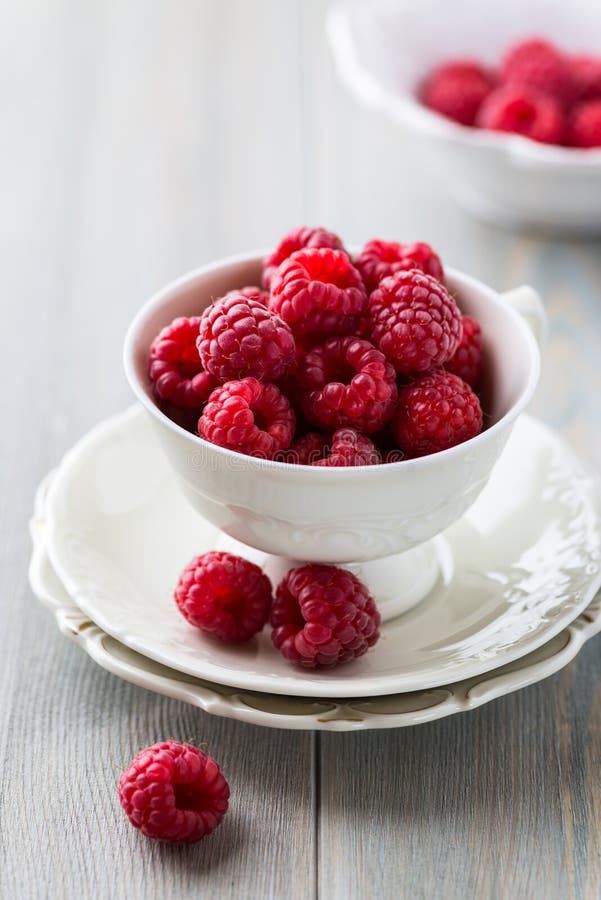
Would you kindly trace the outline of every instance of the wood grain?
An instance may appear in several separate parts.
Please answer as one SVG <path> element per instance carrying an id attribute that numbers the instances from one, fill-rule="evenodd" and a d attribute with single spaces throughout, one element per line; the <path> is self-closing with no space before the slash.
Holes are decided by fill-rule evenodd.
<path id="1" fill-rule="evenodd" d="M 20 898 L 362 898 L 594 898 L 601 893 L 601 662 L 595 641 L 559 676 L 471 713 L 412 729 L 351 735 L 284 733 L 221 720 L 128 685 L 104 672 L 59 635 L 28 589 L 25 570 L 30 548 L 26 527 L 36 483 L 84 430 L 130 401 L 120 366 L 120 341 L 131 314 L 164 281 L 213 257 L 271 244 L 285 228 L 303 221 L 325 223 L 353 243 L 375 234 L 431 239 L 447 261 L 504 289 L 529 280 L 546 296 L 552 323 L 544 376 L 532 411 L 562 431 L 594 466 L 601 461 L 601 259 L 599 243 L 550 241 L 533 235 L 516 236 L 476 222 L 455 207 L 418 152 L 393 124 L 360 107 L 336 80 L 323 33 L 322 0 L 177 0 L 91 0 L 87 2 L 24 0 L 4 9 L 0 40 L 0 101 L 3 117 L 0 232 L 7 261 L 0 272 L 3 349 L 0 359 L 3 425 L 0 430 L 1 714 L 0 896 Z M 206 743 L 222 763 L 232 786 L 232 809 L 220 831 L 198 848 L 172 848 L 149 843 L 128 827 L 117 805 L 115 786 L 121 768 L 141 746 L 169 736 Z"/>

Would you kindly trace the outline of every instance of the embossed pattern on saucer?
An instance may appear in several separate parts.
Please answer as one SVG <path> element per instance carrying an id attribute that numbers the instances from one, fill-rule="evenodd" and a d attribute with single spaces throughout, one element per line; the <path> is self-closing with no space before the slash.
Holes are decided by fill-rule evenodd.
<path id="1" fill-rule="evenodd" d="M 188 625 L 179 615 L 170 597 L 179 571 L 191 556 L 212 547 L 217 533 L 188 506 L 158 448 L 145 413 L 136 409 L 98 427 L 73 449 L 59 469 L 48 498 L 48 551 L 52 564 L 77 606 L 99 627 L 121 643 L 155 661 L 189 675 L 248 690 L 309 697 L 363 697 L 426 689 L 470 678 L 516 660 L 550 640 L 579 615 L 593 599 L 600 582 L 601 521 L 598 483 L 557 435 L 532 419 L 522 417 L 486 489 L 464 518 L 443 535 L 453 563 L 425 601 L 409 613 L 385 624 L 380 644 L 353 665 L 328 672 L 304 672 L 290 667 L 271 646 L 267 632 L 240 649 L 212 640 Z"/>

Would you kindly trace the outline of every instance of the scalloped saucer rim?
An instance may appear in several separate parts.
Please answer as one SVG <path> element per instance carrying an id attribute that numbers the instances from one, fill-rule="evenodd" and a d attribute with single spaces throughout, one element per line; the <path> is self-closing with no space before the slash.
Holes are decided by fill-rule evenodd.
<path id="1" fill-rule="evenodd" d="M 590 603 L 600 583 L 601 521 L 598 477 L 587 471 L 559 435 L 527 416 L 522 416 L 484 492 L 463 518 L 443 535 L 454 556 L 454 571 L 449 581 L 441 580 L 427 599 L 411 612 L 385 624 L 380 644 L 346 670 L 308 673 L 291 668 L 272 647 L 266 634 L 235 650 L 192 629 L 178 614 L 170 597 L 178 572 L 191 556 L 213 546 L 217 532 L 188 506 L 161 454 L 144 411 L 134 408 L 96 427 L 66 455 L 51 486 L 48 499 L 48 551 L 53 566 L 79 607 L 110 636 L 157 662 L 193 676 L 247 690 L 308 697 L 363 697 L 426 689 L 476 676 L 527 654 L 555 636 Z"/>
<path id="2" fill-rule="evenodd" d="M 189 677 L 159 664 L 139 654 L 107 635 L 78 608 L 53 569 L 46 550 L 46 524 L 44 518 L 44 499 L 54 473 L 49 473 L 37 491 L 34 516 L 30 524 L 33 548 L 29 571 L 29 579 L 34 594 L 50 609 L 61 632 L 73 640 L 102 668 L 135 685 L 190 704 L 208 713 L 255 725 L 292 730 L 357 731 L 414 726 L 473 709 L 551 676 L 572 661 L 586 642 L 601 631 L 601 594 L 565 629 L 537 650 L 501 669 L 494 669 L 478 678 L 419 692 L 372 698 L 330 699 L 312 699 L 243 691 Z"/>

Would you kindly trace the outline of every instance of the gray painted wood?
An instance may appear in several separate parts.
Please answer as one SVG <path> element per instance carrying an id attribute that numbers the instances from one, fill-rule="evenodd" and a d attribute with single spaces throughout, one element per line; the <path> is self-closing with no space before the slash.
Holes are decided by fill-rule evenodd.
<path id="1" fill-rule="evenodd" d="M 374 234 L 431 239 L 447 261 L 505 289 L 530 280 L 546 296 L 553 327 L 535 412 L 565 433 L 591 464 L 601 461 L 600 309 L 601 259 L 598 242 L 569 243 L 515 235 L 475 222 L 455 207 L 396 126 L 359 107 L 336 82 L 322 30 L 324 4 L 318 0 L 204 0 L 25 1 L 5 9 L 0 34 L 0 98 L 3 124 L 0 231 L 6 259 L 0 273 L 2 317 L 0 467 L 1 650 L 0 749 L 2 763 L 0 896 L 20 898 L 366 898 L 593 898 L 601 890 L 601 736 L 599 643 L 594 641 L 561 675 L 469 714 L 404 731 L 316 736 L 265 730 L 220 720 L 121 682 L 103 671 L 62 637 L 31 595 L 24 573 L 30 549 L 26 526 L 36 484 L 82 431 L 130 401 L 120 366 L 120 342 L 132 311 L 165 280 L 212 257 L 272 243 L 285 228 L 304 221 L 327 224 L 357 243 Z M 119 771 L 140 747 L 168 736 L 204 742 L 221 762 L 232 785 L 232 809 L 221 830 L 197 848 L 171 848 L 149 843 L 127 826 L 116 801 Z"/>

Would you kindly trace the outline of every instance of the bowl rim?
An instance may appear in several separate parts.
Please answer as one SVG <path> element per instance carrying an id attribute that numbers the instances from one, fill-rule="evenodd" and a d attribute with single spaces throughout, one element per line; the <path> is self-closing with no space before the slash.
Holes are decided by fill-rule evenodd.
<path id="1" fill-rule="evenodd" d="M 134 361 L 138 344 L 138 335 L 149 316 L 159 309 L 168 297 L 172 299 L 174 292 L 190 286 L 200 278 L 227 267 L 246 262 L 259 262 L 266 255 L 264 251 L 254 251 L 223 258 L 193 269 L 163 286 L 136 313 L 127 330 L 123 347 L 123 363 L 127 380 L 136 398 L 157 421 L 198 450 L 199 446 L 207 452 L 232 462 L 232 471 L 239 469 L 243 461 L 249 469 L 266 470 L 282 473 L 292 470 L 305 473 L 306 478 L 324 479 L 329 476 L 340 479 L 375 477 L 386 472 L 410 471 L 417 469 L 427 469 L 451 460 L 465 453 L 466 449 L 475 448 L 488 441 L 514 421 L 530 401 L 539 380 L 541 360 L 539 347 L 527 323 L 517 311 L 502 299 L 502 295 L 481 281 L 449 267 L 444 268 L 450 278 L 487 296 L 489 300 L 506 314 L 524 338 L 529 356 L 529 370 L 527 379 L 516 401 L 503 416 L 479 434 L 462 443 L 426 456 L 379 465 L 368 465 L 352 467 L 331 467 L 311 466 L 257 458 L 210 443 L 198 435 L 194 435 L 171 420 L 152 400 L 136 373 Z"/>
<path id="2" fill-rule="evenodd" d="M 414 125 L 426 134 L 456 145 L 481 148 L 499 153 L 525 168 L 568 169 L 583 174 L 601 167 L 601 148 L 579 148 L 542 144 L 521 135 L 476 128 L 459 124 L 431 110 L 421 103 L 416 95 L 399 90 L 398 94 L 391 92 L 361 61 L 351 23 L 352 4 L 345 0 L 338 0 L 328 12 L 326 28 L 339 74 L 350 89 L 372 107 L 384 110 L 395 119 Z"/>

